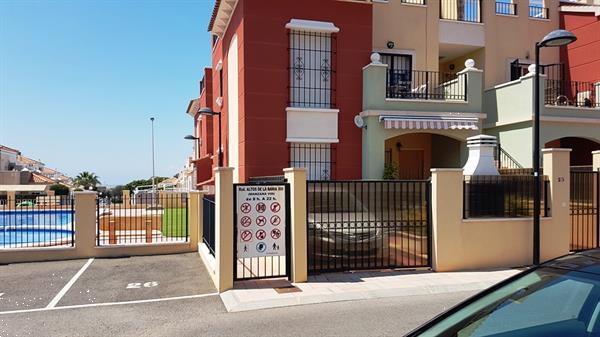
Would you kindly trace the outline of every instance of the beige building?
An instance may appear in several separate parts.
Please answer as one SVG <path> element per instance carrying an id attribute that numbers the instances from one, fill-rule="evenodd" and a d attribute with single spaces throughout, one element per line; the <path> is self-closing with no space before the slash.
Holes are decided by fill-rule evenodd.
<path id="1" fill-rule="evenodd" d="M 401 62 L 411 66 L 411 70 L 424 71 L 455 72 L 462 70 L 464 62 L 469 58 L 474 60 L 477 67 L 484 71 L 484 84 L 485 88 L 511 80 L 511 63 L 519 59 L 524 72 L 527 65 L 533 63 L 535 42 L 539 40 L 549 32 L 559 27 L 559 0 L 390 0 L 386 1 L 373 1 L 373 50 L 384 55 L 396 55 L 403 56 Z M 545 51 L 541 58 L 542 64 L 557 64 L 559 60 L 559 50 Z"/>
<path id="2" fill-rule="evenodd" d="M 463 166 L 467 158 L 466 138 L 487 132 L 498 137 L 510 155 L 519 159 L 509 164 L 516 166 L 529 166 L 531 149 L 522 144 L 530 142 L 530 133 L 523 127 L 530 125 L 533 103 L 530 67 L 535 61 L 535 45 L 549 33 L 560 28 L 560 10 L 562 5 L 575 3 L 555 0 L 372 0 L 373 11 L 372 52 L 371 60 L 363 69 L 363 106 L 354 123 L 362 129 L 362 177 L 372 179 L 390 178 L 409 179 L 424 179 L 430 176 L 430 168 L 454 168 Z M 544 144 L 566 137 L 585 137 L 586 132 L 598 134 L 598 119 L 593 111 L 600 107 L 597 83 L 576 83 L 568 81 L 566 65 L 561 62 L 559 48 L 543 48 L 540 57 L 541 71 L 544 76 L 539 89 L 544 100 L 543 110 L 553 114 L 552 125 L 544 126 Z M 589 158 L 590 150 L 582 149 Z"/>

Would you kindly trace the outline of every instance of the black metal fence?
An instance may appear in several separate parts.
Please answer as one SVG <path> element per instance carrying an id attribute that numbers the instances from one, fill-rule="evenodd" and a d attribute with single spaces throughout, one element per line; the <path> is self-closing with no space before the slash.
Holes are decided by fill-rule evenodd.
<path id="1" fill-rule="evenodd" d="M 317 108 L 335 108 L 336 104 L 336 34 L 291 30 L 289 34 L 290 38 L 289 57 L 290 89 L 289 106 L 294 107 Z"/>
<path id="2" fill-rule="evenodd" d="M 0 210 L 0 249 L 37 247 L 74 246 L 75 217 L 74 212 L 74 199 L 69 196 L 18 196 L 14 198 L 4 198 Z"/>
<path id="3" fill-rule="evenodd" d="M 529 6 L 529 17 L 533 18 L 544 19 L 548 19 L 549 17 L 549 8 L 538 6 Z"/>
<path id="4" fill-rule="evenodd" d="M 449 73 L 430 71 L 392 69 L 387 71 L 386 80 L 386 98 L 436 100 L 461 100 L 466 101 L 467 97 L 467 76 L 454 73 Z"/>
<path id="5" fill-rule="evenodd" d="M 335 179 L 336 151 L 336 144 L 318 143 L 290 143 L 289 147 L 290 155 L 289 167 L 306 168 L 308 180 L 330 180 Z"/>
<path id="6" fill-rule="evenodd" d="M 215 204 L 214 195 L 205 195 L 203 198 L 203 241 L 208 248 L 211 255 L 215 256 Z"/>
<path id="7" fill-rule="evenodd" d="M 120 196 L 97 199 L 97 246 L 109 245 L 146 244 L 172 242 L 187 242 L 189 238 L 188 207 L 188 193 L 155 192 L 124 199 Z"/>
<path id="8" fill-rule="evenodd" d="M 483 218 L 487 217 L 506 218 L 510 218 L 529 217 L 533 216 L 534 204 L 534 180 L 532 175 L 500 175 L 498 176 L 465 176 L 463 183 L 463 218 Z M 549 180 L 544 176 L 541 186 L 541 209 L 542 215 L 546 217 L 550 215 L 550 206 L 548 197 L 549 189 Z"/>
<path id="9" fill-rule="evenodd" d="M 570 174 L 570 211 L 571 233 L 571 251 L 577 251 L 595 248 L 599 247 L 599 236 L 600 212 L 599 208 L 600 200 L 600 171 L 574 171 L 572 170 Z"/>
<path id="10" fill-rule="evenodd" d="M 462 21 L 469 22 L 482 23 L 482 0 L 440 0 L 440 18 L 442 19 Z"/>
<path id="11" fill-rule="evenodd" d="M 574 106 L 592 108 L 600 106 L 597 102 L 595 87 L 594 83 L 588 82 L 575 81 L 557 80 L 547 79 L 545 89 L 545 105 Z"/>
<path id="12" fill-rule="evenodd" d="M 517 4 L 515 3 L 501 2 L 496 1 L 495 6 L 495 10 L 496 14 L 509 15 L 517 15 Z"/>
<path id="13" fill-rule="evenodd" d="M 380 268 L 423 267 L 430 266 L 431 237 L 430 214 L 430 181 L 308 181 L 307 186 L 307 206 L 308 268 L 309 272 L 342 271 L 346 270 Z"/>

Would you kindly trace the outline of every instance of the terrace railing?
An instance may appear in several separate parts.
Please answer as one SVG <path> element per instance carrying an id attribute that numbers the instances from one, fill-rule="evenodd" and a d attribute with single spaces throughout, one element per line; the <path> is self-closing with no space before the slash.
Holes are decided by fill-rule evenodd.
<path id="1" fill-rule="evenodd" d="M 188 193 L 155 192 L 138 195 L 134 199 L 118 197 L 97 199 L 97 246 L 110 245 L 145 244 L 172 242 L 187 242 L 189 238 L 188 207 Z"/>
<path id="2" fill-rule="evenodd" d="M 449 73 L 430 71 L 425 71 L 415 70 L 411 71 L 407 70 L 391 69 L 386 74 L 386 98 L 410 99 L 433 100 L 467 100 L 467 76 L 454 73 Z"/>
<path id="3" fill-rule="evenodd" d="M 529 6 L 529 17 L 533 18 L 542 19 L 548 19 L 549 17 L 549 8 L 538 6 Z"/>
<path id="4" fill-rule="evenodd" d="M 545 89 L 545 105 L 569 106 L 584 107 L 589 108 L 600 107 L 600 103 L 596 95 L 596 91 L 594 83 L 590 82 L 572 81 L 547 79 Z"/>
<path id="5" fill-rule="evenodd" d="M 0 205 L 0 249 L 43 247 L 55 247 L 60 246 L 69 247 L 74 245 L 74 232 L 75 228 L 74 203 L 73 198 L 69 196 L 18 196 L 3 199 Z"/>
<path id="6" fill-rule="evenodd" d="M 517 16 L 517 3 L 501 2 L 496 1 L 495 6 L 495 10 L 496 14 L 509 15 Z"/>
<path id="7" fill-rule="evenodd" d="M 472 218 L 483 218 L 487 217 L 502 218 L 509 218 L 530 217 L 533 215 L 534 193 L 534 184 L 532 175 L 501 175 L 499 176 L 465 176 L 463 184 L 464 197 L 463 204 L 463 216 L 465 219 Z M 542 186 L 541 200 L 543 216 L 549 216 L 550 208 L 548 196 L 549 188 L 549 181 L 545 176 Z"/>
<path id="8" fill-rule="evenodd" d="M 479 23 L 482 23 L 482 0 L 440 0 L 440 19 Z"/>

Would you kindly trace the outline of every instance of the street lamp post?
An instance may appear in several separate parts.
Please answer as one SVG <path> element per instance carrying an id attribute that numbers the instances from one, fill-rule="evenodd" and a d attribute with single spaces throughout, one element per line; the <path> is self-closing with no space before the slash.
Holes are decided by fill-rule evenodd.
<path id="1" fill-rule="evenodd" d="M 185 141 L 186 140 L 193 140 L 197 143 L 194 144 L 196 145 L 195 150 L 194 159 L 198 159 L 200 156 L 200 144 L 201 146 L 200 138 L 192 135 L 188 135 L 184 136 Z"/>
<path id="2" fill-rule="evenodd" d="M 152 142 L 152 186 L 154 192 L 156 190 L 155 179 L 155 159 L 154 140 L 154 122 L 155 118 L 153 117 L 150 118 L 151 123 L 152 137 L 151 144 Z"/>
<path id="3" fill-rule="evenodd" d="M 218 167 L 222 167 L 223 165 L 222 141 L 221 120 L 221 114 L 222 113 L 213 111 L 211 108 L 205 107 L 206 108 L 202 108 L 198 111 L 200 114 L 214 116 L 214 115 L 218 116 Z"/>
<path id="4" fill-rule="evenodd" d="M 539 58 L 541 48 L 548 47 L 557 47 L 564 46 L 575 41 L 577 39 L 573 33 L 565 30 L 555 30 L 545 36 L 542 41 L 535 44 L 535 57 L 534 108 L 533 135 L 533 149 L 532 153 L 534 185 L 534 191 L 533 195 L 534 199 L 533 230 L 533 264 L 537 266 L 540 262 L 540 228 L 541 206 L 540 152 L 540 93 L 539 89 L 540 85 L 540 63 Z"/>

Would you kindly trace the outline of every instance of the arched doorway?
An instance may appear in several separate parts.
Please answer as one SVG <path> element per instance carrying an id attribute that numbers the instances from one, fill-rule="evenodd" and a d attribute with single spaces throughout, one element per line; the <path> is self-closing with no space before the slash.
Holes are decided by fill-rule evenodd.
<path id="1" fill-rule="evenodd" d="M 572 149 L 570 156 L 571 166 L 592 166 L 592 151 L 600 150 L 600 143 L 586 138 L 574 137 L 564 137 L 546 143 L 544 148 L 567 148 Z"/>
<path id="2" fill-rule="evenodd" d="M 458 168 L 463 166 L 466 159 L 466 149 L 463 142 L 457 140 L 443 135 L 428 133 L 409 133 L 386 139 L 385 144 L 385 178 L 390 179 L 412 180 L 413 179 L 426 179 L 430 177 L 430 168 Z"/>

